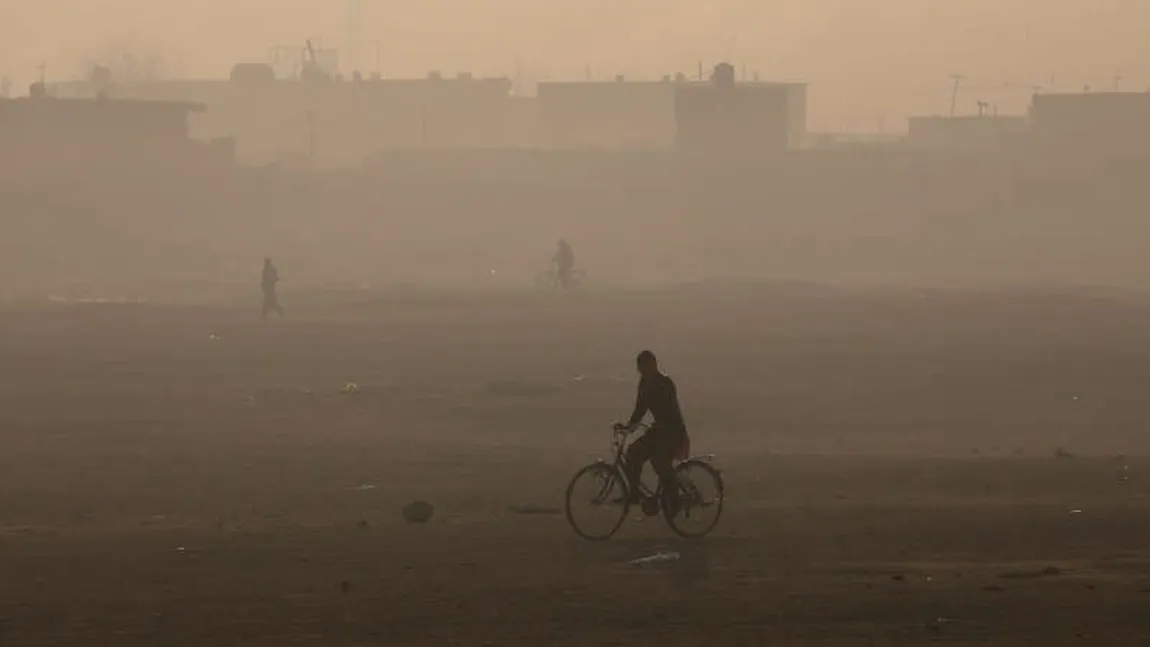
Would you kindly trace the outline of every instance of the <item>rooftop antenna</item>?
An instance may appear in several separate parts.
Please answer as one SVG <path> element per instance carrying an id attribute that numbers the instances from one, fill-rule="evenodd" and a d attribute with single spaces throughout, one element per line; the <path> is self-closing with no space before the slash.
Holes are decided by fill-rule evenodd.
<path id="1" fill-rule="evenodd" d="M 1115 92 L 1120 92 L 1121 86 L 1121 82 L 1124 80 L 1120 70 L 1118 71 L 1113 78 Z"/>
<path id="2" fill-rule="evenodd" d="M 953 81 L 952 92 L 949 115 L 952 119 L 955 115 L 958 93 L 962 82 L 966 77 L 963 75 L 957 73 L 953 73 L 948 77 Z"/>
<path id="3" fill-rule="evenodd" d="M 362 10 L 362 0 L 347 0 L 348 17 L 347 36 L 348 64 L 353 71 L 358 69 L 359 63 L 360 30 Z"/>

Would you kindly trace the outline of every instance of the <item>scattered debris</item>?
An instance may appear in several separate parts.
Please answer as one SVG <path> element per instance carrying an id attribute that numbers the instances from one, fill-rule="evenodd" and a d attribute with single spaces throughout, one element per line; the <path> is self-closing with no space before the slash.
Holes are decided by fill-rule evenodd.
<path id="1" fill-rule="evenodd" d="M 217 332 L 213 331 L 208 335 L 208 339 L 212 341 L 216 341 L 220 340 L 220 336 Z"/>
<path id="2" fill-rule="evenodd" d="M 357 486 L 351 487 L 350 489 L 361 491 L 372 490 L 376 488 L 377 486 L 373 484 L 364 483 Z"/>
<path id="3" fill-rule="evenodd" d="M 409 523 L 426 523 L 431 519 L 434 513 L 434 506 L 426 501 L 418 500 L 405 505 L 402 511 L 402 517 Z"/>
<path id="4" fill-rule="evenodd" d="M 346 595 L 349 593 L 351 586 L 347 580 L 340 581 L 340 589 L 342 594 Z"/>
<path id="5" fill-rule="evenodd" d="M 891 576 L 891 580 L 894 581 L 905 581 L 905 576 L 900 574 L 896 574 Z"/>
<path id="6" fill-rule="evenodd" d="M 1054 451 L 1054 457 L 1061 459 L 1071 459 L 1076 458 L 1076 455 L 1068 451 L 1062 447 L 1057 447 Z"/>
<path id="7" fill-rule="evenodd" d="M 682 556 L 677 552 L 661 550 L 651 555 L 629 561 L 629 564 L 639 566 L 662 562 L 671 562 L 678 561 Z"/>
<path id="8" fill-rule="evenodd" d="M 946 625 L 954 623 L 954 620 L 949 618 L 940 616 L 932 619 L 927 624 L 927 629 L 935 632 L 939 632 Z"/>
<path id="9" fill-rule="evenodd" d="M 1069 514 L 1074 515 L 1078 515 L 1083 513 L 1083 509 L 1073 509 L 1071 510 L 1070 510 Z"/>
<path id="10" fill-rule="evenodd" d="M 509 510 L 517 514 L 530 515 L 550 515 L 559 514 L 563 511 L 557 507 L 541 506 L 537 504 L 525 503 L 510 506 Z"/>
<path id="11" fill-rule="evenodd" d="M 551 395 L 560 391 L 562 387 L 552 384 L 533 382 L 524 382 L 508 380 L 490 382 L 486 388 L 487 394 L 506 397 L 541 397 Z"/>
<path id="12" fill-rule="evenodd" d="M 1012 571 L 999 574 L 999 579 L 1034 579 L 1061 575 L 1063 571 L 1057 567 L 1052 566 L 1048 566 L 1036 571 Z"/>
<path id="13" fill-rule="evenodd" d="M 360 393 L 360 389 L 356 383 L 352 382 L 348 382 L 343 388 L 341 392 L 345 395 L 352 395 Z"/>

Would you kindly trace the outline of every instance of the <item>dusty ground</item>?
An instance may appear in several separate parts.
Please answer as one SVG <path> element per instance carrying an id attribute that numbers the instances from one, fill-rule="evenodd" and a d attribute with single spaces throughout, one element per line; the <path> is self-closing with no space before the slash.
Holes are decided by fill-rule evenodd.
<path id="1" fill-rule="evenodd" d="M 853 293 L 800 287 L 700 286 L 648 294 L 589 294 L 567 301 L 523 295 L 433 296 L 295 304 L 291 321 L 260 326 L 251 311 L 225 307 L 10 305 L 0 319 L 0 645 L 692 645 L 988 644 L 1143 644 L 1150 635 L 1150 468 L 1145 387 L 1150 376 L 1150 301 L 1126 295 L 1066 294 Z M 659 351 L 678 380 L 698 451 L 715 451 L 727 477 L 728 509 L 714 536 L 696 544 L 676 541 L 658 519 L 630 520 L 616 540 L 597 546 L 578 541 L 560 516 L 514 514 L 513 504 L 558 505 L 571 472 L 606 449 L 608 423 L 626 414 L 633 395 L 632 355 L 644 345 Z M 438 516 L 427 526 L 406 526 L 397 509 L 415 497 L 435 502 Z M 625 563 L 661 545 L 681 551 L 680 562 L 643 570 Z"/>

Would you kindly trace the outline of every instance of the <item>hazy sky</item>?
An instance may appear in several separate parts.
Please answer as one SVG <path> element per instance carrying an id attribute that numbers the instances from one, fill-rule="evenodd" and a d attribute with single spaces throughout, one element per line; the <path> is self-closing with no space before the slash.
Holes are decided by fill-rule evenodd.
<path id="1" fill-rule="evenodd" d="M 384 75 L 421 75 L 431 69 L 513 75 L 517 70 L 527 80 L 583 77 L 587 68 L 600 79 L 622 74 L 653 78 L 676 71 L 694 72 L 700 59 L 708 66 L 727 57 L 766 78 L 810 81 L 812 126 L 824 129 L 874 130 L 881 121 L 894 130 L 909 113 L 941 113 L 947 111 L 952 71 L 970 77 L 959 98 L 960 108 L 972 112 L 977 98 L 997 103 L 1003 112 L 1023 109 L 1028 94 L 1022 87 L 1054 80 L 1057 89 L 1111 88 L 1120 74 L 1123 88 L 1145 90 L 1150 84 L 1150 0 L 692 0 L 361 0 L 359 67 L 374 69 L 377 41 Z M 167 69 L 186 76 L 224 76 L 236 60 L 266 60 L 273 45 L 301 45 L 306 37 L 318 39 L 327 47 L 347 48 L 349 0 L 0 0 L 0 68 L 23 85 L 35 76 L 38 63 L 46 65 L 49 77 L 75 76 L 87 60 L 116 50 L 161 57 Z"/>

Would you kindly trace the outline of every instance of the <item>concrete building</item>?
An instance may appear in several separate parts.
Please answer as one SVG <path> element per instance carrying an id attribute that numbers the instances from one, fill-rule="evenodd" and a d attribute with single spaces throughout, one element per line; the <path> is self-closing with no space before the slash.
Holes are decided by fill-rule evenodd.
<path id="1" fill-rule="evenodd" d="M 1031 133 L 1031 121 L 1024 115 L 995 116 L 979 115 L 950 117 L 934 116 L 911 117 L 908 121 L 907 145 L 917 148 L 944 150 L 995 149 L 1023 144 Z"/>
<path id="2" fill-rule="evenodd" d="M 1032 117 L 1036 144 L 1047 149 L 1060 149 L 1103 154 L 1150 156 L 1150 93 L 1105 92 L 1074 94 L 1038 94 L 1033 98 Z"/>
<path id="3" fill-rule="evenodd" d="M 239 157 L 246 163 L 263 164 L 287 160 L 303 160 L 321 165 L 353 165 L 381 150 L 400 148 L 480 148 L 530 145 L 532 131 L 521 121 L 524 112 L 511 95 L 512 83 L 508 78 L 474 78 L 464 73 L 450 79 L 434 73 L 420 79 L 318 80 L 279 80 L 256 65 L 237 65 L 231 79 L 207 80 L 165 80 L 112 88 L 113 96 L 138 99 L 197 102 L 210 108 L 194 120 L 192 131 L 197 137 L 236 137 Z M 91 85 L 57 86 L 53 94 L 93 93 Z"/>
<path id="4" fill-rule="evenodd" d="M 717 65 L 709 83 L 686 84 L 675 89 L 676 145 L 682 150 L 751 153 L 777 153 L 797 147 L 806 136 L 806 84 L 796 83 L 736 82 L 733 67 L 726 63 Z"/>
<path id="5" fill-rule="evenodd" d="M 621 78 L 615 81 L 599 82 L 540 82 L 537 87 L 540 146 L 554 148 L 641 149 L 666 149 L 673 146 L 675 129 L 674 96 L 676 86 L 681 84 L 668 79 L 661 81 L 628 81 Z"/>
<path id="6" fill-rule="evenodd" d="M 64 99 L 49 97 L 34 86 L 32 96 L 12 99 L 0 99 L 0 159 L 4 168 L 77 170 L 121 168 L 126 169 L 153 169 L 172 166 L 183 167 L 226 164 L 230 162 L 231 142 L 226 139 L 208 143 L 194 141 L 189 136 L 189 116 L 206 110 L 202 103 L 97 99 Z"/>
<path id="7" fill-rule="evenodd" d="M 719 87 L 715 82 L 690 82 L 680 75 L 657 81 L 636 81 L 539 83 L 538 94 L 542 145 L 557 148 L 652 149 L 731 147 L 780 150 L 799 145 L 806 133 L 806 85 L 796 83 L 734 82 Z"/>

